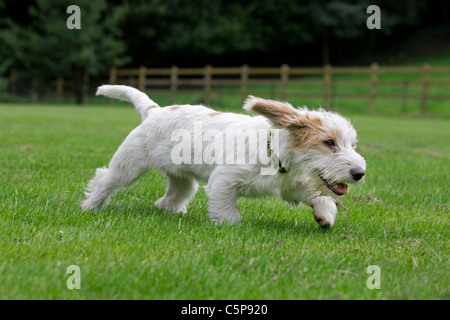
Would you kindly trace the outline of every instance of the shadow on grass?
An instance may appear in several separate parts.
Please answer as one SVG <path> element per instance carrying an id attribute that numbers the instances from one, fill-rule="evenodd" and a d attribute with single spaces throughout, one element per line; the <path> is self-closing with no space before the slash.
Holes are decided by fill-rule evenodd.
<path id="1" fill-rule="evenodd" d="M 114 217 L 125 219 L 131 218 L 136 223 L 144 225 L 150 224 L 155 228 L 162 223 L 167 228 L 175 230 L 179 229 L 182 223 L 183 228 L 204 230 L 205 228 L 224 231 L 228 230 L 234 234 L 246 234 L 250 233 L 261 234 L 262 232 L 271 234 L 275 237 L 278 236 L 283 237 L 291 235 L 305 237 L 313 237 L 324 234 L 334 235 L 333 228 L 323 229 L 313 220 L 312 215 L 308 218 L 302 215 L 299 220 L 288 217 L 280 217 L 280 215 L 262 216 L 257 216 L 250 214 L 245 215 L 240 223 L 234 225 L 213 223 L 209 218 L 206 205 L 203 201 L 195 201 L 195 203 L 190 205 L 186 214 L 178 213 L 174 213 L 157 208 L 152 201 L 147 199 L 135 201 L 131 204 L 125 205 L 125 200 L 121 201 L 113 201 L 101 214 L 105 216 Z"/>

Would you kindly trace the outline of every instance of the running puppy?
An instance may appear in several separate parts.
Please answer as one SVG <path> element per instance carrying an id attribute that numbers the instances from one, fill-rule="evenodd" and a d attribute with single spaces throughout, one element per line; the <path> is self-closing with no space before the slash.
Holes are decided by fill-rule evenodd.
<path id="1" fill-rule="evenodd" d="M 132 102 L 142 118 L 142 123 L 129 134 L 112 158 L 108 167 L 98 168 L 94 178 L 89 182 L 82 205 L 83 210 L 101 209 L 108 203 L 110 198 L 118 189 L 130 185 L 146 172 L 156 168 L 168 176 L 166 194 L 155 203 L 159 208 L 175 212 L 186 212 L 186 205 L 196 192 L 199 180 L 207 181 L 205 188 L 208 198 L 209 215 L 212 221 L 234 223 L 240 221 L 241 217 L 236 205 L 236 198 L 240 196 L 257 197 L 275 195 L 294 206 L 304 203 L 312 207 L 315 220 L 323 227 L 331 227 L 334 223 L 337 211 L 337 198 L 347 193 L 347 184 L 362 181 L 366 171 L 366 161 L 356 151 L 357 134 L 350 121 L 335 113 L 322 110 L 311 111 L 306 108 L 295 108 L 288 103 L 262 99 L 250 96 L 246 101 L 243 108 L 260 116 L 252 116 L 230 113 L 221 113 L 200 105 L 175 105 L 161 108 L 144 93 L 134 88 L 118 85 L 103 85 L 98 88 L 97 94 Z"/>

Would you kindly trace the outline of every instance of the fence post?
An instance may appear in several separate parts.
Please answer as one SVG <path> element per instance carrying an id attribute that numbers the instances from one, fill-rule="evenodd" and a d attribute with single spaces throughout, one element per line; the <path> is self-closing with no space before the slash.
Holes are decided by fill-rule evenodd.
<path id="1" fill-rule="evenodd" d="M 281 68 L 281 98 L 282 100 L 286 100 L 287 98 L 287 86 L 289 79 L 289 67 L 287 64 L 283 64 Z"/>
<path id="2" fill-rule="evenodd" d="M 427 97 L 428 99 L 427 91 L 429 83 L 429 76 L 430 68 L 429 64 L 425 64 L 423 69 L 422 88 L 422 94 L 421 113 L 423 115 L 425 115 L 427 111 Z"/>
<path id="3" fill-rule="evenodd" d="M 241 75 L 240 73 L 241 81 L 241 103 L 243 103 L 247 97 L 248 93 L 248 89 L 249 71 L 249 66 L 247 65 L 243 65 L 241 68 Z"/>
<path id="4" fill-rule="evenodd" d="M 376 91 L 378 76 L 378 64 L 374 62 L 371 66 L 371 74 L 370 89 L 370 93 L 369 112 L 371 113 L 375 113 L 375 107 Z"/>
<path id="5" fill-rule="evenodd" d="M 58 77 L 56 81 L 56 99 L 58 103 L 61 103 L 63 99 L 64 84 L 64 80 L 63 77 Z"/>
<path id="6" fill-rule="evenodd" d="M 117 69 L 115 67 L 111 67 L 113 68 L 110 68 L 109 77 L 109 84 L 113 85 L 116 84 L 117 80 Z M 115 104 L 115 100 L 113 99 L 109 99 L 109 105 L 113 105 Z"/>
<path id="7" fill-rule="evenodd" d="M 404 80 L 403 82 L 403 86 L 402 103 L 402 112 L 405 113 L 407 112 L 408 106 L 408 101 L 407 103 L 408 95 L 408 80 Z"/>
<path id="8" fill-rule="evenodd" d="M 176 98 L 177 89 L 178 85 L 178 67 L 176 66 L 172 66 L 170 72 L 170 103 L 171 105 L 175 104 Z"/>
<path id="9" fill-rule="evenodd" d="M 204 102 L 207 106 L 208 105 L 210 104 L 211 92 L 212 72 L 212 68 L 211 65 L 207 65 L 206 67 L 205 65 L 204 76 Z"/>
<path id="10" fill-rule="evenodd" d="M 138 89 L 143 92 L 145 92 L 146 84 L 146 67 L 144 66 L 140 66 L 139 70 L 138 79 Z"/>
<path id="11" fill-rule="evenodd" d="M 117 69 L 115 67 L 111 67 L 113 68 L 110 68 L 109 77 L 109 84 L 114 85 L 112 84 L 116 84 L 117 80 Z"/>
<path id="12" fill-rule="evenodd" d="M 323 102 L 323 106 L 325 109 L 329 109 L 330 92 L 331 80 L 331 66 L 328 64 L 324 66 L 324 91 Z"/>

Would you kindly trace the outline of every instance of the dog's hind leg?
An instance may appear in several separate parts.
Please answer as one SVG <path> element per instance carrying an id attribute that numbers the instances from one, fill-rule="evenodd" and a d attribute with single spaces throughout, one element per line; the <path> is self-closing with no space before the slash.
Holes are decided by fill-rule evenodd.
<path id="1" fill-rule="evenodd" d="M 139 171 L 124 173 L 115 169 L 109 168 L 98 168 L 94 178 L 89 183 L 85 193 L 86 199 L 83 201 L 82 206 L 83 211 L 95 209 L 99 210 L 109 203 L 110 197 L 118 190 L 131 184 L 141 176 L 145 171 L 137 172 Z"/>
<path id="2" fill-rule="evenodd" d="M 174 212 L 179 212 L 186 213 L 187 209 L 186 206 L 190 199 L 194 196 L 198 189 L 198 185 L 197 181 L 192 178 L 183 177 L 183 178 L 172 176 L 174 175 L 167 175 L 167 186 L 165 195 L 154 203 L 158 208 L 168 210 Z"/>
<path id="3" fill-rule="evenodd" d="M 108 167 L 98 168 L 94 177 L 87 186 L 85 194 L 86 198 L 82 203 L 82 207 L 83 211 L 95 209 L 102 209 L 109 201 L 112 195 L 121 188 L 130 185 L 146 172 L 150 169 L 145 150 L 136 146 L 138 142 L 131 133 L 122 144 L 114 155 Z"/>

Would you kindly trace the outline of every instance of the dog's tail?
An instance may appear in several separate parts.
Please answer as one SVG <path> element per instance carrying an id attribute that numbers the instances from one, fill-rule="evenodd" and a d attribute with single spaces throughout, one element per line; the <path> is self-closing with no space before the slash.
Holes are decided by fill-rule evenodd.
<path id="1" fill-rule="evenodd" d="M 103 85 L 97 88 L 96 96 L 101 95 L 111 98 L 114 98 L 130 102 L 134 105 L 136 109 L 141 116 L 143 121 L 147 116 L 147 112 L 152 108 L 158 107 L 160 106 L 153 101 L 144 93 L 132 87 L 123 85 Z"/>

